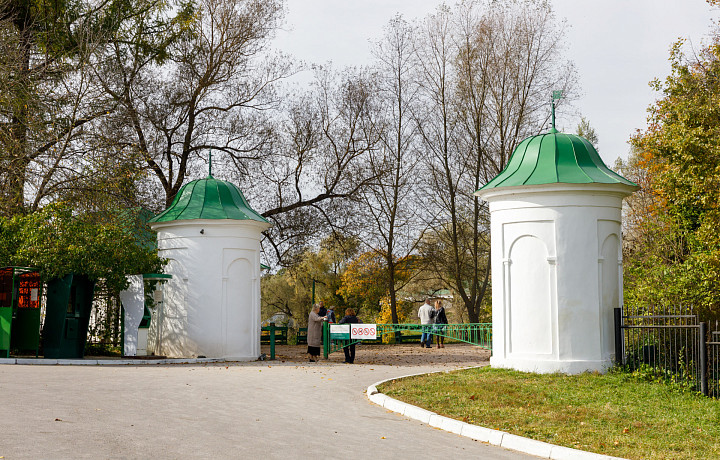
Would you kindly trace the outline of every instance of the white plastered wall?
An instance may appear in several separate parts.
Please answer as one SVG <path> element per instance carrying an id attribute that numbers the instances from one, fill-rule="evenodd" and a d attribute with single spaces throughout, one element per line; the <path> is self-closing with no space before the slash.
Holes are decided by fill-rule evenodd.
<path id="1" fill-rule="evenodd" d="M 124 310 L 124 343 L 123 356 L 136 356 L 138 351 L 138 328 L 141 322 L 144 312 L 144 287 L 142 275 L 130 275 L 126 277 L 129 283 L 128 288 L 120 292 L 119 296 Z"/>
<path id="2" fill-rule="evenodd" d="M 613 308 L 622 305 L 622 272 L 620 251 L 622 198 L 632 192 L 632 188 L 624 185 L 590 184 L 553 184 L 545 185 L 494 189 L 482 193 L 481 197 L 489 202 L 491 217 L 493 300 L 493 354 L 490 365 L 527 371 L 577 373 L 589 370 L 605 371 L 614 359 Z"/>
<path id="3" fill-rule="evenodd" d="M 255 360 L 260 354 L 260 245 L 261 233 L 269 224 L 246 220 L 189 220 L 156 223 L 151 226 L 158 232 L 158 245 L 160 257 L 171 259 L 165 271 L 173 276 L 166 286 L 162 311 L 154 313 L 150 333 L 151 348 L 156 354 L 172 357 L 195 357 L 200 356 L 241 360 Z"/>

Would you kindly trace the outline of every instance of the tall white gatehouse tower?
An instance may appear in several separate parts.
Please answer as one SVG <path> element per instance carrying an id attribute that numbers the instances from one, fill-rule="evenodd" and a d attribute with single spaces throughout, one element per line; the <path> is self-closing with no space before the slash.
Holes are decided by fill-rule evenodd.
<path id="1" fill-rule="evenodd" d="M 164 289 L 164 298 L 158 311 L 154 312 L 148 336 L 148 352 L 171 357 L 193 357 L 224 358 L 240 360 L 256 360 L 260 355 L 260 248 L 261 232 L 270 227 L 269 223 L 249 206 L 241 191 L 231 183 L 214 179 L 211 174 L 206 178 L 190 182 L 179 191 L 170 207 L 150 221 L 151 228 L 158 232 L 158 247 L 160 256 L 169 260 L 165 272 L 173 276 Z"/>
<path id="2" fill-rule="evenodd" d="M 621 208 L 623 199 L 640 187 L 608 169 L 590 142 L 579 136 L 560 133 L 553 127 L 549 133 L 527 138 L 516 148 L 503 172 L 477 191 L 476 195 L 489 203 L 491 228 L 493 348 L 491 366 L 544 373 L 558 372 L 575 373 L 608 369 L 614 358 L 613 309 L 622 305 Z"/>

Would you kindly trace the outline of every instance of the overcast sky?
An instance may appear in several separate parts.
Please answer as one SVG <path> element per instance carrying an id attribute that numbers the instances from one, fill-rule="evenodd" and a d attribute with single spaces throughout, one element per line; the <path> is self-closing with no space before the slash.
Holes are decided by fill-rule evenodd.
<path id="1" fill-rule="evenodd" d="M 567 19 L 567 57 L 575 63 L 580 79 L 582 96 L 575 104 L 576 111 L 587 118 L 598 134 L 600 154 L 611 167 L 617 157 L 626 158 L 629 150 L 627 141 L 636 130 L 645 128 L 646 110 L 657 97 L 647 84 L 654 78 L 663 78 L 669 74 L 668 53 L 671 44 L 679 38 L 689 39 L 698 50 L 710 30 L 712 22 L 720 16 L 720 12 L 702 0 L 551 0 L 558 17 Z M 431 0 L 287 0 L 286 30 L 279 32 L 274 44 L 277 48 L 307 62 L 316 63 L 332 62 L 335 68 L 351 65 L 370 64 L 369 40 L 380 39 L 384 25 L 398 12 L 408 19 L 422 18 L 443 2 Z M 578 117 L 559 121 L 558 128 L 567 132 L 574 132 Z"/>

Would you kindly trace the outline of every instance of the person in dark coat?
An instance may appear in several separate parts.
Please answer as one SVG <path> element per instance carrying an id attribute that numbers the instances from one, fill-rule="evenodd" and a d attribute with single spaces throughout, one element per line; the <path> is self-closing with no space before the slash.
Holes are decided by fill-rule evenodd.
<path id="1" fill-rule="evenodd" d="M 442 305 L 442 301 L 438 299 L 435 302 L 435 310 L 434 319 L 435 325 L 434 330 L 437 337 L 437 348 L 444 348 L 444 338 L 443 334 L 448 323 L 448 322 L 444 307 Z"/>
<path id="2" fill-rule="evenodd" d="M 325 306 L 323 301 L 320 301 L 319 304 L 319 308 L 318 315 L 322 317 L 326 316 L 327 310 Z"/>
<path id="3" fill-rule="evenodd" d="M 340 320 L 338 324 L 357 324 L 361 322 L 357 317 L 353 308 L 347 308 L 344 317 Z M 344 362 L 350 364 L 354 363 L 355 355 L 355 344 L 350 339 L 350 344 L 343 347 L 345 358 Z"/>

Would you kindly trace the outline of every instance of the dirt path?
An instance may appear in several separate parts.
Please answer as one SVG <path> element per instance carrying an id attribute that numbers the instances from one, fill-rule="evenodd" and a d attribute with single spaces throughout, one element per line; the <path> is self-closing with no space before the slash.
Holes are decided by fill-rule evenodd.
<path id="1" fill-rule="evenodd" d="M 447 344 L 445 348 L 422 348 L 417 344 L 387 345 L 369 345 L 361 344 L 356 347 L 355 364 L 377 364 L 408 367 L 417 366 L 441 366 L 457 368 L 482 365 L 488 363 L 490 352 L 482 348 L 467 344 Z M 276 345 L 276 361 L 307 362 L 307 346 L 302 345 L 294 346 Z M 328 360 L 321 359 L 318 365 L 327 364 L 343 364 L 344 356 L 341 350 L 329 355 Z M 262 345 L 262 352 L 270 357 L 270 345 Z"/>

